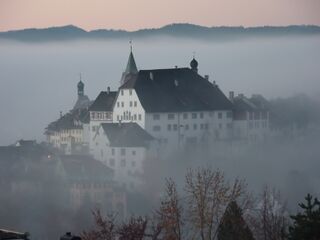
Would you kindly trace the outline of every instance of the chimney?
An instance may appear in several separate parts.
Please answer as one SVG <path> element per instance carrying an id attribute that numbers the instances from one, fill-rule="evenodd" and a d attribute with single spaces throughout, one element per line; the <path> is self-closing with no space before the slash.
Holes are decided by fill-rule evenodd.
<path id="1" fill-rule="evenodd" d="M 110 92 L 110 87 L 108 85 L 107 90 L 107 94 L 111 93 Z"/>
<path id="2" fill-rule="evenodd" d="M 229 94 L 229 99 L 232 103 L 234 100 L 234 91 L 230 91 Z"/>
<path id="3" fill-rule="evenodd" d="M 209 75 L 204 75 L 204 77 L 208 82 L 209 80 Z"/>

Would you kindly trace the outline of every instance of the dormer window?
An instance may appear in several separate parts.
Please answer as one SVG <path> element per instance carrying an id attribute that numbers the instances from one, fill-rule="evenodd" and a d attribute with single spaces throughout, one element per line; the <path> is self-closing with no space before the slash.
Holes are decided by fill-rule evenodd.
<path id="1" fill-rule="evenodd" d="M 131 97 L 132 93 L 132 89 L 129 90 L 129 94 Z"/>
<path id="2" fill-rule="evenodd" d="M 121 91 L 121 95 L 123 96 L 124 95 L 124 91 L 122 89 Z"/>

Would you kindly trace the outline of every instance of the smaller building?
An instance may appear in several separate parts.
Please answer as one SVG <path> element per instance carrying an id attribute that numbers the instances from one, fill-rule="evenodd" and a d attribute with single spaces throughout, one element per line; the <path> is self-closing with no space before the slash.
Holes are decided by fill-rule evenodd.
<path id="1" fill-rule="evenodd" d="M 87 153 L 89 150 L 89 146 L 88 137 L 86 137 L 84 130 L 84 126 L 85 124 L 89 125 L 89 113 L 88 109 L 91 104 L 91 102 L 88 97 L 84 93 L 84 83 L 80 80 L 77 86 L 78 92 L 78 98 L 72 110 L 64 115 L 60 114 L 60 118 L 57 120 L 49 124 L 45 131 L 45 134 L 47 138 L 47 142 L 52 146 L 58 149 L 65 154 L 72 154 Z"/>
<path id="2" fill-rule="evenodd" d="M 239 94 L 238 96 L 234 97 L 234 93 L 230 91 L 229 97 L 234 106 L 233 121 L 234 132 L 233 130 L 235 140 L 245 140 L 250 142 L 261 141 L 266 140 L 270 133 L 269 124 L 269 117 L 268 102 L 260 95 L 254 95 L 250 98 L 245 97 L 243 94 Z"/>
<path id="3" fill-rule="evenodd" d="M 142 175 L 144 172 L 144 162 L 149 158 L 156 156 L 155 142 L 153 142 L 154 138 L 143 129 L 136 123 L 123 123 L 104 123 L 100 125 L 96 134 L 93 139 L 93 149 L 92 153 L 94 157 L 102 162 L 107 166 L 114 169 L 114 177 L 115 181 L 119 182 L 129 190 L 139 188 L 142 183 Z"/>

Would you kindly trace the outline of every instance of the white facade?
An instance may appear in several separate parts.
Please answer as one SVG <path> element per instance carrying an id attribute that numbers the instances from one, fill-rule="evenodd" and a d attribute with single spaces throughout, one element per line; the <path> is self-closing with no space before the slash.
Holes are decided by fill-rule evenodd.
<path id="1" fill-rule="evenodd" d="M 142 181 L 142 176 L 144 172 L 144 163 L 154 152 L 151 151 L 152 147 L 148 148 L 144 147 L 114 147 L 109 145 L 111 145 L 109 140 L 103 129 L 100 125 L 95 136 L 93 137 L 92 154 L 94 158 L 102 162 L 107 166 L 114 170 L 114 180 L 124 186 L 129 190 L 133 190 L 141 187 Z"/>
<path id="2" fill-rule="evenodd" d="M 173 150 L 191 144 L 195 145 L 199 143 L 207 142 L 211 142 L 218 140 L 224 140 L 229 139 L 232 135 L 232 112 L 223 110 L 219 111 L 183 112 L 163 113 L 146 113 L 140 102 L 135 90 L 136 89 L 120 89 L 115 102 L 113 120 L 115 122 L 135 122 L 147 131 L 151 135 L 158 140 L 162 147 L 169 148 Z"/>

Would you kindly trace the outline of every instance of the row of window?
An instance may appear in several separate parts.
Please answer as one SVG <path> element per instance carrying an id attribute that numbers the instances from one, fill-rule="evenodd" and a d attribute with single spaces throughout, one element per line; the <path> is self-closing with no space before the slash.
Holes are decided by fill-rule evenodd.
<path id="1" fill-rule="evenodd" d="M 117 121 L 124 120 L 128 120 L 135 121 L 139 120 L 140 122 L 142 119 L 142 115 L 140 114 L 131 114 L 131 112 L 127 112 L 129 111 L 125 112 L 124 111 L 123 115 L 117 115 Z"/>
<path id="2" fill-rule="evenodd" d="M 202 112 L 198 113 L 191 113 L 190 117 L 192 118 L 190 119 L 197 119 L 199 117 L 201 119 L 205 118 L 204 117 L 204 113 Z M 175 114 L 173 113 L 169 113 L 167 116 L 168 120 L 172 120 L 175 119 Z M 153 120 L 160 120 L 160 114 L 153 114 Z M 230 111 L 229 110 L 226 114 L 226 118 L 232 118 L 232 112 Z M 189 114 L 187 113 L 183 113 L 182 115 L 183 119 L 187 119 L 189 118 Z M 223 118 L 223 114 L 222 112 L 218 112 L 218 118 L 221 119 Z M 213 117 L 215 113 L 211 112 L 209 114 L 210 117 Z"/>
<path id="3" fill-rule="evenodd" d="M 121 159 L 120 163 L 120 167 L 126 167 L 127 163 L 126 159 Z M 114 167 L 115 165 L 115 160 L 114 158 L 110 158 L 109 161 L 109 165 L 110 167 Z M 131 167 L 136 167 L 136 163 L 135 161 L 131 161 Z"/>
<path id="4" fill-rule="evenodd" d="M 208 130 L 209 128 L 209 124 L 207 123 L 203 123 L 199 124 L 193 124 L 192 126 L 193 130 L 197 130 L 198 129 L 198 125 L 200 130 Z M 167 130 L 170 131 L 177 131 L 178 129 L 178 125 L 176 124 L 168 124 L 167 126 Z M 157 125 L 153 126 L 153 132 L 157 132 L 161 131 L 161 126 Z M 185 130 L 189 130 L 189 124 L 184 124 L 186 125 L 180 125 L 180 128 L 183 128 Z M 232 123 L 227 123 L 226 126 L 227 129 L 232 129 Z M 221 129 L 223 128 L 223 124 L 221 123 L 218 124 L 219 129 Z"/>
<path id="5" fill-rule="evenodd" d="M 130 107 L 137 107 L 137 101 L 130 101 L 129 104 Z M 126 104 L 122 101 L 123 102 L 117 102 L 117 107 L 119 108 L 121 105 L 122 109 L 125 105 Z"/>
<path id="6" fill-rule="evenodd" d="M 101 120 L 112 119 L 112 112 L 91 112 L 91 120 Z"/>
<path id="7" fill-rule="evenodd" d="M 127 151 L 125 148 L 121 148 L 120 150 L 120 154 L 121 156 L 125 156 Z M 111 151 L 111 155 L 114 156 L 115 156 L 116 150 L 117 149 L 112 148 Z M 131 152 L 132 156 L 135 156 L 136 154 L 136 150 L 132 150 Z M 100 153 L 102 159 L 103 157 L 103 151 L 101 148 Z M 97 147 L 99 145 L 97 141 L 96 143 Z"/>
<path id="8" fill-rule="evenodd" d="M 254 120 L 267 119 L 268 115 L 267 111 L 263 111 L 261 112 L 255 111 L 257 112 L 249 112 L 249 120 L 253 120 L 254 118 Z"/>

